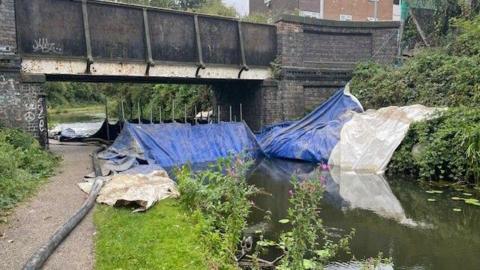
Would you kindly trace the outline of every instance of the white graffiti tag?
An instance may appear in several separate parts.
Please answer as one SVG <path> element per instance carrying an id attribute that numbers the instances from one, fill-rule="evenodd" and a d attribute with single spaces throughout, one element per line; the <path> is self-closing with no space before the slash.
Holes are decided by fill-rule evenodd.
<path id="1" fill-rule="evenodd" d="M 45 119 L 45 112 L 44 107 L 45 103 L 44 102 L 44 98 L 39 98 L 37 102 L 37 106 L 39 123 L 38 122 L 40 132 L 42 132 L 42 133 L 46 130 Z"/>
<path id="2" fill-rule="evenodd" d="M 34 113 L 32 112 L 27 112 L 26 114 L 25 112 L 24 119 L 28 122 L 32 122 L 34 121 L 36 117 Z"/>
<path id="3" fill-rule="evenodd" d="M 39 39 L 34 41 L 33 47 L 33 51 L 36 52 L 46 53 L 61 54 L 63 53 L 63 48 L 59 47 L 57 47 L 55 43 L 49 42 L 47 38 L 41 38 Z"/>
<path id="4" fill-rule="evenodd" d="M 0 85 L 1 87 L 5 87 L 9 86 L 10 91 L 11 89 L 15 89 L 15 83 L 13 79 L 8 79 L 8 80 L 2 75 L 0 75 Z"/>

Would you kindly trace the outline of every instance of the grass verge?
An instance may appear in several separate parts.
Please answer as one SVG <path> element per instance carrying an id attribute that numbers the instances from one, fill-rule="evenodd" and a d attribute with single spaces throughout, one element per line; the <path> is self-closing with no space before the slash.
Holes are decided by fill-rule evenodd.
<path id="1" fill-rule="evenodd" d="M 42 150 L 37 141 L 31 136 L 21 131 L 12 129 L 4 129 L 0 128 L 0 216 L 7 215 L 8 210 L 12 208 L 19 202 L 25 199 L 36 190 L 37 187 L 53 174 L 54 170 L 58 163 L 59 158 L 46 151 Z"/>
<path id="2" fill-rule="evenodd" d="M 132 213 L 130 209 L 121 209 L 104 206 L 98 206 L 95 211 L 94 220 L 97 230 L 96 241 L 96 269 L 100 270 L 105 269 L 209 269 L 208 255 L 201 239 L 204 222 L 200 215 L 192 215 L 179 206 L 178 201 L 173 198 L 162 201 L 145 213 Z"/>

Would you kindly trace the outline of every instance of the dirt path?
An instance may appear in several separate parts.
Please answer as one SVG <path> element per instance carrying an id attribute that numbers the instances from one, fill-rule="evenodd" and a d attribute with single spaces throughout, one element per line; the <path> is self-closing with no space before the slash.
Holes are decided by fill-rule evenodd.
<path id="1" fill-rule="evenodd" d="M 15 209 L 14 213 L 10 216 L 8 224 L 0 227 L 0 232 L 6 234 L 0 240 L 0 269 L 20 269 L 33 252 L 47 240 L 55 230 L 69 218 L 81 205 L 87 196 L 76 185 L 85 175 L 91 172 L 91 160 L 89 154 L 96 148 L 93 146 L 65 145 L 51 145 L 51 150 L 64 158 L 56 176 L 52 177 L 50 182 L 41 187 L 37 195 L 28 201 L 23 203 Z M 93 237 L 95 230 L 92 219 L 92 213 L 90 213 L 48 260 L 44 269 L 93 269 L 94 262 L 93 243 Z"/>

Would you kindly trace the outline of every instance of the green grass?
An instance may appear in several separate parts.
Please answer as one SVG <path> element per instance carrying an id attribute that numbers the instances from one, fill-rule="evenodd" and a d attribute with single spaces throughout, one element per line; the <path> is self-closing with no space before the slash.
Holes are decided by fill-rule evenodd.
<path id="1" fill-rule="evenodd" d="M 31 136 L 19 130 L 7 129 L 0 128 L 0 217 L 8 215 L 8 211 L 21 201 L 25 200 L 29 196 L 50 176 L 54 174 L 54 169 L 58 164 L 59 158 L 48 152 L 41 149 L 37 141 Z"/>
<path id="2" fill-rule="evenodd" d="M 204 227 L 202 218 L 198 215 L 191 215 L 181 208 L 176 200 L 168 199 L 160 202 L 145 213 L 132 213 L 130 208 L 114 208 L 106 206 L 97 206 L 94 215 L 94 220 L 97 231 L 95 242 L 96 250 L 96 270 L 107 269 L 208 269 L 208 255 L 201 239 L 201 234 Z"/>

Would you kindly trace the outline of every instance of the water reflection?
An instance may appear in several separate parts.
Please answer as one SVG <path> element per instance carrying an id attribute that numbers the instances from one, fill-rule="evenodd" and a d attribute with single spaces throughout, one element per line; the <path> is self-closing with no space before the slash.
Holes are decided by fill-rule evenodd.
<path id="1" fill-rule="evenodd" d="M 326 228 L 339 234 L 348 233 L 351 228 L 355 228 L 357 233 L 351 244 L 352 251 L 357 259 L 376 257 L 381 250 L 386 257 L 392 257 L 396 269 L 479 269 L 480 261 L 480 209 L 449 198 L 460 195 L 446 192 L 442 194 L 429 195 L 414 182 L 398 179 L 386 179 L 382 176 L 362 175 L 350 175 L 333 170 L 330 174 L 326 174 L 326 190 L 322 207 L 322 217 Z M 291 187 L 290 180 L 294 174 L 301 179 L 311 176 L 315 168 L 311 164 L 265 159 L 258 164 L 249 178 L 249 182 L 269 193 L 271 195 L 259 194 L 255 200 L 257 207 L 263 210 L 254 209 L 250 221 L 254 227 L 264 222 L 264 209 L 272 212 L 272 222 L 268 224 L 267 238 L 276 239 L 287 226 L 276 222 L 287 215 L 288 203 L 288 191 Z M 338 258 L 338 265 L 343 265 L 352 258 Z M 412 220 L 419 224 L 428 224 L 432 226 L 412 226 Z M 430 202 L 426 199 L 435 195 L 437 202 Z M 462 212 L 453 212 L 452 208 L 462 208 Z"/>
<path id="2" fill-rule="evenodd" d="M 407 218 L 405 212 L 400 203 L 393 193 L 388 183 L 385 179 L 383 175 L 367 174 L 359 174 L 333 169 L 329 172 L 321 172 L 325 180 L 325 198 L 328 203 L 343 210 L 350 209 L 364 209 L 375 213 L 383 217 L 395 220 L 403 224 L 411 225 L 415 224 L 412 220 Z M 275 209 L 271 213 L 278 213 L 284 216 L 288 207 L 288 191 L 290 188 L 290 180 L 293 176 L 301 180 L 313 177 L 318 177 L 315 169 L 315 165 L 284 160 L 264 159 L 255 169 L 252 175 L 249 179 L 250 183 L 255 185 L 266 191 L 272 191 L 268 199 L 259 200 L 260 204 L 274 205 Z M 261 207 L 267 205 L 258 205 Z"/>
<path id="3" fill-rule="evenodd" d="M 402 224 L 415 226 L 417 224 L 411 219 L 407 218 L 404 210 L 401 204 L 392 191 L 388 183 L 383 175 L 371 174 L 360 174 L 351 172 L 347 172 L 334 168 L 329 174 L 326 188 L 326 192 L 331 196 L 337 196 L 348 209 L 362 209 L 371 211 L 382 217 L 395 220 Z"/>

